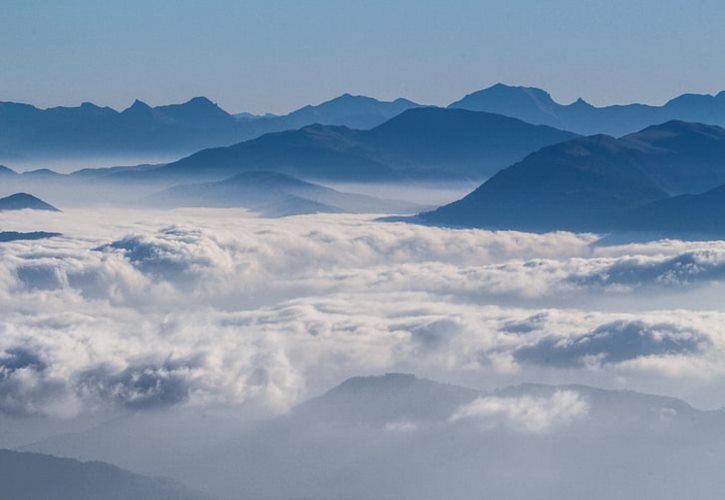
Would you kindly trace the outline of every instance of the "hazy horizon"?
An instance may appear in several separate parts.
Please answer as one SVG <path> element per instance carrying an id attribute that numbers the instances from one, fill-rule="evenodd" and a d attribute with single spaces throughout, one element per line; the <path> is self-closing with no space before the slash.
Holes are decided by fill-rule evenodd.
<path id="1" fill-rule="evenodd" d="M 688 94 L 708 95 L 714 96 L 725 90 L 725 81 L 722 88 L 716 88 L 710 91 L 695 92 L 686 90 L 662 99 L 656 102 L 648 102 L 637 100 L 610 102 L 598 105 L 583 95 L 579 94 L 569 101 L 556 99 L 556 92 L 543 86 L 496 81 L 490 84 L 483 86 L 474 87 L 460 95 L 452 95 L 449 99 L 434 103 L 417 101 L 404 95 L 393 97 L 382 97 L 366 93 L 354 94 L 347 91 L 343 91 L 337 94 L 322 98 L 318 101 L 310 102 L 305 102 L 297 106 L 277 112 L 259 111 L 253 114 L 260 116 L 267 114 L 281 116 L 295 111 L 307 106 L 316 106 L 335 99 L 344 95 L 351 95 L 359 97 L 368 97 L 385 102 L 389 102 L 399 98 L 408 99 L 418 104 L 443 107 L 469 94 L 500 84 L 511 87 L 537 88 L 545 91 L 550 94 L 553 100 L 559 104 L 568 105 L 582 99 L 596 107 L 600 107 L 635 104 L 643 104 L 653 106 L 660 106 L 677 97 Z M 147 102 L 137 98 L 132 98 L 128 103 L 114 106 L 93 101 L 83 100 L 73 103 L 40 106 L 33 102 L 25 102 L 0 99 L 0 102 L 16 102 L 22 104 L 29 104 L 41 109 L 49 109 L 57 107 L 77 107 L 85 103 L 91 103 L 100 107 L 108 107 L 119 112 L 131 107 L 137 99 L 152 107 L 186 103 L 194 98 L 205 97 L 228 113 L 233 114 L 240 114 L 250 112 L 245 110 L 233 110 L 227 109 L 219 102 L 204 93 L 180 98 L 176 101 Z"/>
<path id="2" fill-rule="evenodd" d="M 138 98 L 152 105 L 184 101 L 203 94 L 230 112 L 285 113 L 309 103 L 317 103 L 346 92 L 390 100 L 400 96 L 436 106 L 498 82 L 545 88 L 561 103 L 573 102 L 580 97 L 597 106 L 633 102 L 659 104 L 683 92 L 710 93 L 725 89 L 725 69 L 719 62 L 725 34 L 721 28 L 725 4 L 704 0 L 696 10 L 679 0 L 605 3 L 567 0 L 549 4 L 534 1 L 450 2 L 339 2 L 327 1 L 301 2 L 153 2 L 54 2 L 9 0 L 0 6 L 0 57 L 5 63 L 0 100 L 27 102 L 41 107 L 74 106 L 86 101 L 122 109 Z"/>

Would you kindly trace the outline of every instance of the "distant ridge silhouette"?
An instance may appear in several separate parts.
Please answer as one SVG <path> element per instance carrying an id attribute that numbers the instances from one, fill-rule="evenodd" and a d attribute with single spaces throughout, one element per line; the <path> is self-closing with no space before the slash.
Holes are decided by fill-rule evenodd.
<path id="1" fill-rule="evenodd" d="M 129 155 L 183 156 L 205 148 L 229 145 L 258 137 L 267 133 L 298 129 L 312 124 L 333 125 L 365 130 L 373 128 L 402 113 L 422 105 L 403 98 L 384 102 L 370 97 L 344 94 L 316 105 L 307 105 L 284 115 L 255 115 L 248 113 L 229 114 L 206 97 L 195 97 L 184 103 L 151 107 L 138 99 L 125 110 L 120 111 L 86 102 L 76 107 L 60 107 L 40 109 L 28 104 L 0 101 L 0 161 L 20 161 L 98 156 Z M 683 94 L 660 106 L 633 104 L 596 107 L 581 99 L 569 104 L 556 103 L 547 92 L 539 88 L 511 86 L 500 83 L 470 94 L 450 104 L 449 108 L 482 111 L 517 118 L 532 124 L 545 125 L 586 135 L 601 133 L 619 136 L 672 120 L 680 120 L 725 126 L 725 90 L 715 95 Z"/>
<path id="2" fill-rule="evenodd" d="M 555 102 L 547 92 L 541 89 L 532 87 L 509 86 L 499 83 L 488 88 L 474 92 L 450 104 L 449 108 L 456 108 L 497 113 L 518 118 L 534 124 L 543 124 L 587 135 L 600 133 L 619 136 L 640 130 L 648 126 L 674 120 L 679 120 L 725 126 L 725 90 L 715 95 L 685 94 L 672 99 L 662 106 L 654 106 L 639 104 L 616 105 L 596 107 L 581 99 L 566 105 Z"/>
<path id="3" fill-rule="evenodd" d="M 77 107 L 60 107 L 40 109 L 31 105 L 11 102 L 0 102 L 0 159 L 13 161 L 18 159 L 73 158 L 88 156 L 139 154 L 171 155 L 180 156 L 205 148 L 232 144 L 268 133 L 299 128 L 316 123 L 347 126 L 355 128 L 371 128 L 406 110 L 419 105 L 403 98 L 387 102 L 368 97 L 346 94 L 315 106 L 309 105 L 283 116 L 256 116 L 248 114 L 231 115 L 205 97 L 195 97 L 184 103 L 152 107 L 139 100 L 120 112 L 110 108 L 84 103 Z"/>

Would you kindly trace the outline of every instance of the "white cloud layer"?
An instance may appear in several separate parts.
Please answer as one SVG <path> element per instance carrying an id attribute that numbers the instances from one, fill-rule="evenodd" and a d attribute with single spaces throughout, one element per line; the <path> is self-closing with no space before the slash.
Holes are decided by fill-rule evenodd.
<path id="1" fill-rule="evenodd" d="M 570 424 L 574 420 L 586 416 L 589 410 L 588 404 L 581 398 L 577 392 L 570 390 L 559 390 L 549 397 L 534 397 L 530 396 L 512 397 L 504 397 L 488 396 L 480 397 L 456 410 L 449 419 L 450 422 L 465 420 L 470 420 L 489 429 L 503 426 L 518 431 L 532 433 L 545 433 Z"/>
<path id="2" fill-rule="evenodd" d="M 725 310 L 719 305 L 725 271 L 725 242 L 664 241 L 612 246 L 596 245 L 596 236 L 566 233 L 538 234 L 443 229 L 375 222 L 364 216 L 323 215 L 261 220 L 235 210 L 152 211 L 72 210 L 58 214 L 2 214 L 3 229 L 62 231 L 61 239 L 0 243 L 0 413 L 16 415 L 43 414 L 65 417 L 106 408 L 141 410 L 180 405 L 253 404 L 278 411 L 351 375 L 398 370 L 473 383 L 537 380 L 595 383 L 644 389 L 670 388 L 707 399 L 725 376 L 723 325 Z M 713 397 L 713 406 L 725 402 Z"/>

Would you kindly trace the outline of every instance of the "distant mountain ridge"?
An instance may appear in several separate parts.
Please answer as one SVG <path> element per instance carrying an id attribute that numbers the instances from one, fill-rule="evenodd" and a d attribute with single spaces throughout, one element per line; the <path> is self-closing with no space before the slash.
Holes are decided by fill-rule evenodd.
<path id="1" fill-rule="evenodd" d="M 318 105 L 307 105 L 286 115 L 267 117 L 258 117 L 254 125 L 258 133 L 263 131 L 266 133 L 300 128 L 312 124 L 333 125 L 344 126 L 355 129 L 368 129 L 378 125 L 409 109 L 420 107 L 421 105 L 407 99 L 399 98 L 392 101 L 382 101 L 366 96 L 354 96 L 347 93 L 333 99 L 323 102 Z"/>
<path id="2" fill-rule="evenodd" d="M 0 159 L 15 161 L 22 159 L 80 158 L 86 156 L 145 154 L 180 156 L 205 148 L 232 144 L 268 133 L 298 128 L 316 123 L 363 128 L 373 127 L 403 111 L 419 105 L 404 99 L 387 102 L 368 97 L 345 95 L 314 106 L 310 105 L 282 116 L 231 115 L 205 97 L 195 97 L 184 103 L 152 107 L 138 99 L 122 112 L 85 102 L 77 107 L 60 107 L 40 109 L 28 104 L 0 101 Z"/>
<path id="3" fill-rule="evenodd" d="M 615 105 L 596 107 L 581 99 L 566 105 L 555 102 L 547 92 L 541 89 L 532 87 L 509 86 L 499 83 L 488 88 L 474 92 L 452 103 L 447 107 L 452 108 L 491 112 L 518 118 L 533 124 L 542 124 L 575 132 L 583 135 L 604 134 L 619 136 L 640 130 L 648 126 L 674 120 L 678 120 L 725 126 L 725 90 L 715 95 L 686 94 L 676 97 L 661 106 L 655 106 L 639 104 Z"/>
<path id="4" fill-rule="evenodd" d="M 74 156 L 130 153 L 161 153 L 204 147 L 210 143 L 221 144 L 234 141 L 239 135 L 238 121 L 205 97 L 196 97 L 183 104 L 152 107 L 137 99 L 130 107 L 120 112 L 107 107 L 100 107 L 90 103 L 84 103 L 77 107 L 62 107 L 39 109 L 31 105 L 8 102 L 0 102 L 0 126 L 4 132 L 0 136 L 0 149 L 28 157 L 54 157 L 65 154 Z"/>
<path id="5" fill-rule="evenodd" d="M 207 148 L 229 145 L 256 138 L 268 133 L 294 130 L 314 124 L 337 126 L 366 130 L 373 128 L 404 112 L 423 105 L 403 98 L 387 101 L 356 95 L 345 94 L 321 103 L 304 106 L 285 115 L 254 115 L 247 113 L 230 114 L 205 97 L 195 97 L 184 103 L 151 107 L 138 99 L 125 110 L 120 111 L 86 102 L 76 107 L 58 107 L 43 109 L 27 104 L 0 101 L 0 161 L 13 162 L 68 160 L 90 157 L 139 157 L 159 158 L 180 157 Z M 569 104 L 556 103 L 547 92 L 539 88 L 510 86 L 501 83 L 470 94 L 450 104 L 448 108 L 487 112 L 520 119 L 531 124 L 543 125 L 584 135 L 603 134 L 619 136 L 672 120 L 680 120 L 725 126 L 725 90 L 715 95 L 683 94 L 660 106 L 633 104 L 596 107 L 581 99 Z"/>

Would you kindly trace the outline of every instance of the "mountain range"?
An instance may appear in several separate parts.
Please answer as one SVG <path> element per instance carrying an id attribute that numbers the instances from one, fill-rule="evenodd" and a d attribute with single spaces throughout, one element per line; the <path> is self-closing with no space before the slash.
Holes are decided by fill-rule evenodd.
<path id="1" fill-rule="evenodd" d="M 403 98 L 385 102 L 369 97 L 345 94 L 317 105 L 308 105 L 284 115 L 252 115 L 248 113 L 230 114 L 205 97 L 196 97 L 184 103 L 151 107 L 138 99 L 125 110 L 120 111 L 86 102 L 76 107 L 58 107 L 43 109 L 28 104 L 0 101 L 0 160 L 16 163 L 128 156 L 180 157 L 205 148 L 229 145 L 258 137 L 267 133 L 298 129 L 313 124 L 340 126 L 366 130 L 377 126 L 405 111 L 422 105 Z M 690 121 L 725 126 L 725 90 L 716 95 L 686 94 L 674 98 L 661 106 L 634 104 L 596 107 L 581 99 L 566 105 L 555 102 L 546 91 L 537 88 L 497 85 L 472 93 L 450 104 L 449 108 L 482 111 L 517 118 L 530 123 L 544 125 L 585 135 L 602 133 L 617 136 L 637 131 L 648 126 L 674 120 Z"/>
<path id="2" fill-rule="evenodd" d="M 184 103 L 152 107 L 139 100 L 120 112 L 108 107 L 100 107 L 90 103 L 84 103 L 77 107 L 60 107 L 40 109 L 28 104 L 0 101 L 0 160 L 13 161 L 42 160 L 129 155 L 135 157 L 143 155 L 181 156 L 204 148 L 231 144 L 272 132 L 298 128 L 315 123 L 363 128 L 370 128 L 418 104 L 402 99 L 388 102 L 366 97 L 346 94 L 315 106 L 307 106 L 283 116 L 233 116 L 205 97 L 196 97 Z"/>
<path id="3" fill-rule="evenodd" d="M 20 174 L 7 167 L 0 167 L 0 177 L 21 186 L 36 182 L 76 180 L 149 183 L 189 179 L 220 180 L 241 172 L 266 170 L 291 175 L 305 179 L 362 182 L 396 181 L 482 179 L 544 146 L 572 138 L 575 134 L 545 126 L 531 125 L 520 120 L 495 114 L 429 107 L 414 107 L 369 130 L 356 130 L 345 126 L 316 124 L 293 130 L 271 133 L 230 146 L 205 149 L 174 162 L 158 165 L 84 169 L 65 175 L 46 169 L 40 169 Z"/>
<path id="4" fill-rule="evenodd" d="M 616 139 L 605 135 L 582 137 L 544 148 L 496 174 L 464 198 L 431 212 L 420 214 L 420 219 L 428 223 L 461 226 L 540 231 L 563 229 L 578 231 L 663 230 L 676 231 L 716 231 L 724 228 L 717 215 L 725 212 L 725 190 L 718 187 L 725 184 L 725 129 L 715 126 L 673 121 Z"/>
<path id="5" fill-rule="evenodd" d="M 583 135 L 604 134 L 619 136 L 634 132 L 652 125 L 674 120 L 697 122 L 725 126 L 725 90 L 715 95 L 691 94 L 684 94 L 672 99 L 661 106 L 634 104 L 596 107 L 588 103 L 581 98 L 570 104 L 563 105 L 553 100 L 549 93 L 539 88 L 510 86 L 499 83 L 491 87 L 472 93 L 449 105 L 449 108 L 456 108 L 495 113 L 518 118 L 533 124 L 542 124 L 575 132 Z"/>
<path id="6" fill-rule="evenodd" d="M 429 179 L 484 178 L 541 147 L 575 137 L 572 133 L 544 126 L 530 125 L 520 120 L 495 114 L 428 107 L 420 107 L 408 110 L 378 126 L 366 131 L 337 126 L 312 125 L 301 129 L 270 134 L 231 146 L 203 150 L 190 156 L 154 169 L 138 172 L 130 171 L 119 174 L 117 178 L 201 177 L 206 178 L 221 178 L 245 171 L 267 170 L 315 180 L 376 181 L 392 181 Z"/>
<path id="7" fill-rule="evenodd" d="M 221 498 L 317 498 L 476 499 L 481 497 L 542 499 L 561 498 L 640 498 L 645 499 L 710 498 L 725 486 L 720 471 L 725 444 L 711 438 L 725 430 L 725 412 L 697 410 L 681 400 L 629 391 L 604 390 L 580 385 L 554 386 L 528 383 L 490 392 L 430 381 L 406 374 L 389 374 L 382 376 L 354 377 L 278 417 L 264 420 L 231 436 L 183 452 L 164 449 L 165 461 L 148 457 L 147 464 L 157 464 L 154 473 L 168 473 Z M 100 440 L 94 431 L 41 441 L 30 448 L 65 455 L 125 462 L 140 454 L 158 454 L 154 433 L 138 431 L 138 419 L 114 424 L 124 441 L 113 445 L 112 428 L 105 427 Z M 610 479 L 613 466 L 617 471 L 617 482 Z"/>

